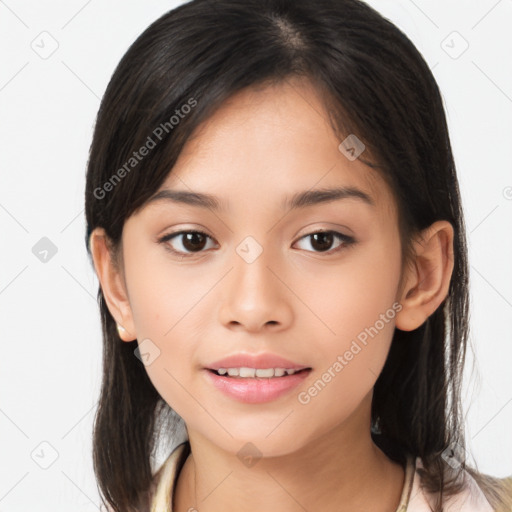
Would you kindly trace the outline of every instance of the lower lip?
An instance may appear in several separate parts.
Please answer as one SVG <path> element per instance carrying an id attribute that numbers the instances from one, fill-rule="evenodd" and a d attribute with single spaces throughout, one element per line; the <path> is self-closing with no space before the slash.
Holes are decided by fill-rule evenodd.
<path id="1" fill-rule="evenodd" d="M 312 370 L 308 369 L 295 374 L 281 377 L 267 378 L 241 378 L 221 376 L 209 370 L 205 370 L 215 387 L 227 395 L 239 401 L 246 403 L 264 403 L 274 400 L 287 393 L 301 384 Z"/>

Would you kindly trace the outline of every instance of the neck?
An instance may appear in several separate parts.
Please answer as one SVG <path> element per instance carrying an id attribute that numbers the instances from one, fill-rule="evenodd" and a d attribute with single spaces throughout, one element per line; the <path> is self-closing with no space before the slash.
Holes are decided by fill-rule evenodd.
<path id="1" fill-rule="evenodd" d="M 366 430 L 361 430 L 361 425 L 341 426 L 328 432 L 295 452 L 275 457 L 263 457 L 252 465 L 244 466 L 236 453 L 226 452 L 195 431 L 189 431 L 191 451 L 179 475 L 174 495 L 174 512 L 186 512 L 192 510 L 207 512 L 222 510 L 227 512 L 243 510 L 249 512 L 276 510 L 283 512 L 332 512 L 346 512 L 363 509 L 378 512 L 396 512 L 404 483 L 404 469 L 385 455 L 372 441 L 369 423 Z"/>

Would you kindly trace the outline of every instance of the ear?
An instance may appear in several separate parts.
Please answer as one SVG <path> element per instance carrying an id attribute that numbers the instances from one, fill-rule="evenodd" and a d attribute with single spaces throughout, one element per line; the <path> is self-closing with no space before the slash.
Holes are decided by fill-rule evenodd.
<path id="1" fill-rule="evenodd" d="M 110 252 L 107 243 L 107 236 L 103 228 L 95 228 L 91 234 L 90 239 L 90 247 L 95 269 L 108 308 L 115 321 L 125 330 L 117 328 L 120 338 L 124 341 L 133 341 L 136 337 L 132 314 L 127 294 L 125 281 L 120 266 L 114 263 L 113 255 Z"/>
<path id="2" fill-rule="evenodd" d="M 396 327 L 404 331 L 411 331 L 421 326 L 443 301 L 447 297 L 454 264 L 453 251 L 453 243 L 454 233 L 453 226 L 447 221 L 437 221 L 421 232 L 419 237 L 414 241 L 415 258 L 412 264 L 405 269 L 404 283 L 397 299 L 403 307 L 396 316 Z"/>

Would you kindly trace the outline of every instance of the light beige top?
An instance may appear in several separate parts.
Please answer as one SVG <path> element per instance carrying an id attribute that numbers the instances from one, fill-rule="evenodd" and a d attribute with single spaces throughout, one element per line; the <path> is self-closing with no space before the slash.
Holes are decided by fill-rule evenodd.
<path id="1" fill-rule="evenodd" d="M 177 478 L 182 467 L 190 452 L 190 443 L 186 441 L 177 446 L 162 465 L 155 475 L 155 490 L 151 507 L 151 512 L 172 512 L 172 499 Z M 432 512 L 429 503 L 433 503 L 432 498 L 426 494 L 424 490 L 420 488 L 420 477 L 416 469 L 422 468 L 421 459 L 409 457 L 407 461 L 405 472 L 405 482 L 398 507 L 395 512 Z M 445 512 L 493 512 L 493 509 L 475 480 L 465 471 L 464 477 L 468 479 L 468 485 L 464 491 L 450 498 L 446 502 Z"/>

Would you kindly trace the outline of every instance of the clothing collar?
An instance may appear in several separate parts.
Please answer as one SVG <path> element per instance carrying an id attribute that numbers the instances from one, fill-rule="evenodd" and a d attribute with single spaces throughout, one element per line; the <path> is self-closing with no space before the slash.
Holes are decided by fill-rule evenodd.
<path id="1" fill-rule="evenodd" d="M 178 475 L 190 452 L 190 444 L 187 440 L 176 447 L 154 476 L 155 487 L 151 507 L 151 512 L 172 512 L 172 500 Z M 409 456 L 406 463 L 405 474 L 405 480 L 399 504 L 395 512 L 432 512 L 434 500 L 432 496 L 421 487 L 421 478 L 417 470 L 423 468 L 421 458 Z M 464 470 L 464 477 L 466 485 L 463 491 L 456 495 L 446 499 L 443 512 L 494 512 L 481 489 L 468 472 Z"/>

